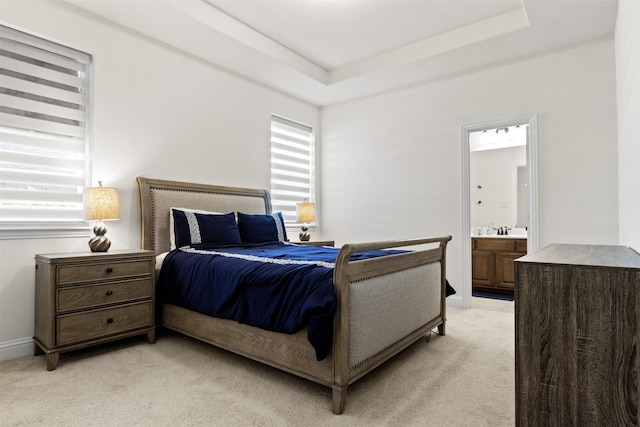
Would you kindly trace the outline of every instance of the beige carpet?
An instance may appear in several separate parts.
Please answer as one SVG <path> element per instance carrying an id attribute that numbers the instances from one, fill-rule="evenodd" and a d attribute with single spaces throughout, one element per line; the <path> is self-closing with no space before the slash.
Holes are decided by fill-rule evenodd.
<path id="1" fill-rule="evenodd" d="M 176 334 L 160 333 L 156 344 L 150 346 L 142 337 L 62 355 L 57 371 L 46 372 L 44 356 L 28 357 L 0 363 L 0 426 L 128 426 L 132 425 L 169 426 L 499 426 L 514 426 L 514 335 L 513 302 L 479 302 L 470 310 L 448 309 L 447 336 L 433 335 L 430 342 L 420 341 L 372 373 L 350 386 L 344 415 L 336 416 L 331 413 L 331 391 L 327 388 Z"/>

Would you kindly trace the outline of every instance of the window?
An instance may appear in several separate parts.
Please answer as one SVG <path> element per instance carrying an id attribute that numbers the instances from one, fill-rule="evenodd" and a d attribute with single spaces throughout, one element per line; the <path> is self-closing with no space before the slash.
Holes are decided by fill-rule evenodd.
<path id="1" fill-rule="evenodd" d="M 2 238 L 86 234 L 89 226 L 83 217 L 82 190 L 89 182 L 89 81 L 92 57 L 88 54 L 0 25 L 0 229 Z"/>
<path id="2" fill-rule="evenodd" d="M 296 224 L 296 203 L 306 201 L 314 201 L 314 140 L 313 129 L 309 126 L 288 120 L 278 116 L 272 115 L 271 122 L 271 192 L 272 204 L 274 212 L 282 212 L 286 224 Z"/>

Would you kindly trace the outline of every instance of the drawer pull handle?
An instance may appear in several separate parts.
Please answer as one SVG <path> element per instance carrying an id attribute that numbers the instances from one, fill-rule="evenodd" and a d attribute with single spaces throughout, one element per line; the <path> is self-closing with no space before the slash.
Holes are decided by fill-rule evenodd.
<path id="1" fill-rule="evenodd" d="M 106 295 L 109 296 L 111 296 L 113 293 L 113 291 L 109 290 L 107 292 L 106 290 Z"/>
<path id="2" fill-rule="evenodd" d="M 109 324 L 113 323 L 114 319 L 112 318 L 108 318 L 107 321 L 108 325 Z"/>
<path id="3" fill-rule="evenodd" d="M 106 270 L 107 273 L 111 273 L 113 272 L 113 268 L 112 267 L 108 267 Z"/>

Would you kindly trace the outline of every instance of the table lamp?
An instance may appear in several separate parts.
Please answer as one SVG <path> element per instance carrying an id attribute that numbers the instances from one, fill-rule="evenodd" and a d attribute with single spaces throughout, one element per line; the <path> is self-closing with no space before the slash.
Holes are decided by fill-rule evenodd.
<path id="1" fill-rule="evenodd" d="M 296 203 L 297 221 L 302 223 L 301 230 L 299 234 L 299 241 L 310 241 L 310 233 L 308 232 L 309 224 L 307 223 L 315 222 L 315 206 L 313 202 L 307 202 Z"/>
<path id="2" fill-rule="evenodd" d="M 99 181 L 99 187 L 95 187 L 85 188 L 83 194 L 85 219 L 95 221 L 93 229 L 95 236 L 89 240 L 89 246 L 92 252 L 107 252 L 111 244 L 110 240 L 105 236 L 107 229 L 103 221 L 119 219 L 119 198 L 117 188 L 102 187 L 102 181 Z"/>

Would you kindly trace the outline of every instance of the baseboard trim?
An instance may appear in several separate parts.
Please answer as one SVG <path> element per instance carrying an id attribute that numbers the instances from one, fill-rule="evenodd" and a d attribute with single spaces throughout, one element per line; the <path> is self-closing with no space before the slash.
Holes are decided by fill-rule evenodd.
<path id="1" fill-rule="evenodd" d="M 447 305 L 450 306 L 458 308 L 464 308 L 463 300 L 461 296 L 459 295 L 453 295 L 451 296 L 446 298 Z"/>
<path id="2" fill-rule="evenodd" d="M 34 340 L 30 337 L 0 343 L 0 362 L 4 361 L 18 358 L 26 356 L 33 356 L 34 352 Z"/>

